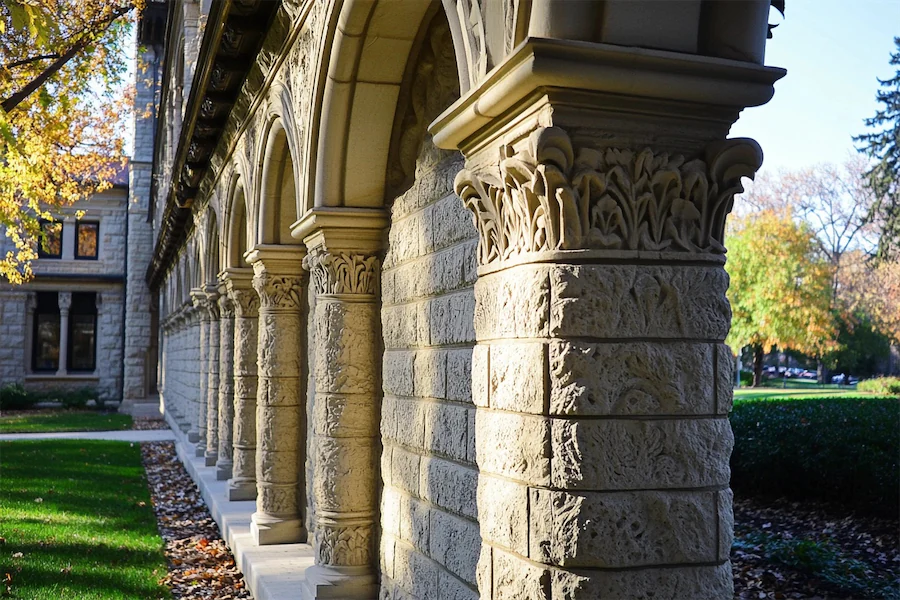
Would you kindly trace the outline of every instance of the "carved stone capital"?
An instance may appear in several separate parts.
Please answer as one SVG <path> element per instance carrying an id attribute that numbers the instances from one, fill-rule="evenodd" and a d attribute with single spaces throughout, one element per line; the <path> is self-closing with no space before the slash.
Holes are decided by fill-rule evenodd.
<path id="1" fill-rule="evenodd" d="M 235 307 L 230 297 L 225 294 L 220 294 L 217 300 L 217 305 L 220 318 L 225 319 L 233 319 L 235 315 Z"/>
<path id="2" fill-rule="evenodd" d="M 260 304 L 260 297 L 254 289 L 250 288 L 229 288 L 229 296 L 234 306 L 235 315 L 240 318 L 257 318 Z"/>
<path id="3" fill-rule="evenodd" d="M 702 159 L 690 159 L 646 148 L 638 151 L 629 149 L 576 147 L 566 131 L 558 127 L 541 127 L 532 132 L 522 144 L 501 147 L 499 162 L 486 169 L 460 171 L 455 182 L 456 191 L 474 215 L 480 239 L 479 261 L 482 266 L 514 260 L 535 253 L 577 250 L 671 253 L 724 254 L 723 238 L 726 215 L 731 211 L 734 194 L 742 192 L 741 177 L 752 177 L 763 160 L 760 148 L 752 139 L 732 139 L 708 145 Z"/>
<path id="4" fill-rule="evenodd" d="M 218 301 L 220 296 L 217 291 L 206 291 L 207 301 L 205 307 L 211 320 L 217 320 L 220 318 Z"/>
<path id="5" fill-rule="evenodd" d="M 261 309 L 299 309 L 302 305 L 304 293 L 304 277 L 296 275 L 274 275 L 267 270 L 259 263 L 255 263 L 254 268 L 255 274 L 252 281 L 253 288 L 256 292 L 260 300 Z"/>
<path id="6" fill-rule="evenodd" d="M 320 245 L 310 250 L 303 262 L 304 268 L 310 271 L 312 283 L 316 295 L 355 295 L 374 296 L 378 290 L 379 260 L 375 255 L 358 253 L 330 252 Z"/>

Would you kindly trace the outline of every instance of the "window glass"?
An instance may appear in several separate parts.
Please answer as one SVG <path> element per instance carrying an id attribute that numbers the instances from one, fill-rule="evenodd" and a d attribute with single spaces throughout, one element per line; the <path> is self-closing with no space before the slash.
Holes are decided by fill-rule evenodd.
<path id="1" fill-rule="evenodd" d="M 38 292 L 37 297 L 37 304 L 34 316 L 33 346 L 32 371 L 57 371 L 59 364 L 60 320 L 58 305 L 58 295 L 54 292 Z"/>
<path id="2" fill-rule="evenodd" d="M 95 366 L 96 330 L 97 317 L 95 293 L 73 293 L 69 319 L 69 331 L 67 361 L 67 368 L 72 371 L 93 371 Z"/>
<path id="3" fill-rule="evenodd" d="M 61 222 L 42 221 L 40 225 L 41 231 L 40 242 L 38 248 L 38 255 L 42 258 L 60 258 L 62 253 L 62 238 L 63 226 Z"/>
<path id="4" fill-rule="evenodd" d="M 81 259 L 96 259 L 98 255 L 98 241 L 99 223 L 94 223 L 78 222 L 76 226 L 77 240 L 75 252 L 75 257 Z"/>

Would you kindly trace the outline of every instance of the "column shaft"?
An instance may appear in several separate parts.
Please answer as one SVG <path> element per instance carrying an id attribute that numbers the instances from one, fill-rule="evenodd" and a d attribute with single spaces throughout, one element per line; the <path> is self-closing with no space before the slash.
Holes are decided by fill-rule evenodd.
<path id="1" fill-rule="evenodd" d="M 69 327 L 69 314 L 72 298 L 71 292 L 60 292 L 58 296 L 58 303 L 60 314 L 60 327 L 57 376 L 61 376 L 67 374 L 68 335 Z"/>
<path id="2" fill-rule="evenodd" d="M 220 321 L 219 382 L 218 423 L 218 445 L 217 480 L 226 480 L 232 477 L 233 455 L 234 389 L 234 370 L 233 366 L 234 352 L 234 308 L 231 300 L 226 294 L 224 284 L 220 289 L 219 305 Z"/>
<path id="3" fill-rule="evenodd" d="M 207 415 L 208 405 L 207 401 L 209 326 L 210 318 L 207 306 L 208 301 L 204 291 L 200 289 L 191 289 L 191 300 L 199 315 L 199 346 L 197 356 L 197 370 L 199 381 L 199 390 L 197 394 L 197 409 L 195 423 L 196 428 L 189 433 L 189 439 L 196 439 L 196 446 L 195 453 L 197 457 L 205 456 L 207 441 Z"/>
<path id="4" fill-rule="evenodd" d="M 248 287 L 237 287 L 234 279 L 229 279 L 229 294 L 235 306 L 234 331 L 234 406 L 233 461 L 232 475 L 228 485 L 229 500 L 254 500 L 257 495 L 256 470 L 256 414 L 257 408 L 256 397 L 258 384 L 257 373 L 258 318 L 259 298 L 255 291 Z"/>
<path id="5" fill-rule="evenodd" d="M 218 450 L 219 438 L 218 434 L 219 372 L 220 326 L 218 304 L 218 293 L 214 291 L 207 291 L 208 301 L 207 307 L 210 317 L 208 325 L 208 333 L 209 337 L 207 353 L 207 414 L 205 465 L 210 466 L 215 466 L 218 458 Z"/>

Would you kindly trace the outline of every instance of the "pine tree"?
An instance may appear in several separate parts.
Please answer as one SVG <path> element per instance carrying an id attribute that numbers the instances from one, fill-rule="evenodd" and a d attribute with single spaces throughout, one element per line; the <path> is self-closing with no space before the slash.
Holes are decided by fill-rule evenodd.
<path id="1" fill-rule="evenodd" d="M 898 49 L 891 55 L 890 64 L 899 67 L 894 77 L 884 80 L 879 79 L 880 88 L 877 93 L 877 100 L 883 107 L 871 118 L 865 120 L 865 125 L 873 131 L 854 137 L 861 151 L 877 162 L 865 173 L 867 185 L 877 197 L 868 218 L 883 228 L 879 244 L 879 255 L 886 259 L 899 257 L 900 253 L 900 36 L 893 39 Z"/>

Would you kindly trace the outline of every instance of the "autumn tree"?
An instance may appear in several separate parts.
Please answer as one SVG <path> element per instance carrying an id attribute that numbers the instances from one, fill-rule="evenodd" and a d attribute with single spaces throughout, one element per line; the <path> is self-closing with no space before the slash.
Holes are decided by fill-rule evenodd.
<path id="1" fill-rule="evenodd" d="M 0 222 L 13 247 L 0 257 L 0 274 L 15 284 L 31 277 L 30 262 L 35 258 L 40 218 L 52 219 L 52 212 L 109 187 L 123 160 L 124 129 L 122 117 L 127 101 L 123 91 L 128 55 L 125 46 L 130 23 L 126 15 L 137 3 L 133 0 L 0 0 Z"/>
<path id="2" fill-rule="evenodd" d="M 728 259 L 726 266 L 731 281 L 728 296 L 733 312 L 732 327 L 727 341 L 735 349 L 751 347 L 754 357 L 754 387 L 761 383 L 764 354 L 777 347 L 820 356 L 831 346 L 836 333 L 831 311 L 831 267 L 821 255 L 814 235 L 807 226 L 797 223 L 788 212 L 779 213 L 773 210 L 765 210 L 732 220 L 727 237 Z"/>
<path id="3" fill-rule="evenodd" d="M 879 79 L 880 88 L 876 94 L 876 99 L 882 106 L 872 118 L 866 119 L 865 124 L 870 131 L 854 138 L 859 146 L 859 150 L 864 153 L 872 160 L 873 164 L 866 174 L 866 181 L 868 186 L 876 196 L 876 201 L 871 208 L 869 219 L 879 225 L 882 233 L 879 243 L 879 255 L 883 258 L 897 258 L 900 253 L 900 37 L 893 38 L 897 50 L 891 54 L 890 64 L 898 67 L 894 77 L 884 80 Z"/>

